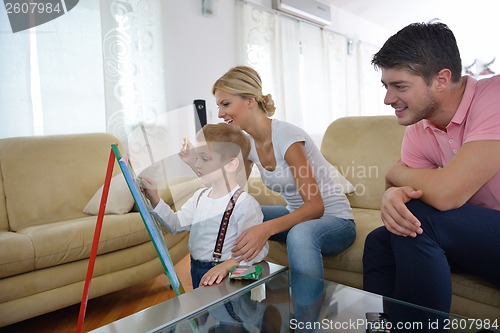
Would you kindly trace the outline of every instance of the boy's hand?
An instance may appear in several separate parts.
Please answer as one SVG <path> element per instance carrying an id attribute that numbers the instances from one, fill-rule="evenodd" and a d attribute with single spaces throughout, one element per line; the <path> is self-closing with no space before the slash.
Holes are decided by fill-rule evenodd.
<path id="1" fill-rule="evenodd" d="M 188 138 L 183 138 L 183 143 L 181 149 L 178 154 L 183 161 L 189 166 L 193 169 L 194 169 L 196 162 L 196 156 L 194 152 L 194 147 L 190 141 L 189 142 Z"/>
<path id="2" fill-rule="evenodd" d="M 155 181 L 149 178 L 143 177 L 141 177 L 140 180 L 139 185 L 143 193 L 150 202 L 153 208 L 155 208 L 158 203 L 159 203 L 160 199 L 157 189 L 157 185 Z"/>
<path id="3" fill-rule="evenodd" d="M 209 286 L 215 284 L 213 283 L 219 284 L 225 277 L 229 275 L 229 271 L 236 265 L 240 262 L 234 259 L 230 259 L 226 261 L 211 268 L 202 278 L 200 282 L 200 286 Z"/>

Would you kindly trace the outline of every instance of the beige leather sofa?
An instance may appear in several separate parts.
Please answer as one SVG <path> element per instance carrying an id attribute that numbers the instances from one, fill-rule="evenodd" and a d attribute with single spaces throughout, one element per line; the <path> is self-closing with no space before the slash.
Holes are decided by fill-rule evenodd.
<path id="1" fill-rule="evenodd" d="M 0 327 L 78 303 L 81 299 L 97 217 L 81 212 L 103 183 L 112 142 L 117 144 L 117 139 L 109 134 L 79 134 L 56 136 L 12 138 L 0 140 Z M 102 229 L 94 274 L 90 288 L 90 298 L 106 294 L 160 275 L 163 270 L 139 213 L 133 211 L 125 214 L 110 214 L 105 216 Z M 169 234 L 165 235 L 172 261 L 176 263 L 188 254 L 187 233 L 173 237 Z M 167 192 L 163 197 L 168 204 L 173 202 Z M 115 164 L 114 174 L 120 174 L 119 166 Z M 186 191 L 186 198 L 191 196 L 191 191 Z M 112 200 L 112 191 L 108 199 Z"/>
<path id="2" fill-rule="evenodd" d="M 385 188 L 384 176 L 389 166 L 393 164 L 400 155 L 400 148 L 404 127 L 397 124 L 395 117 L 391 116 L 372 116 L 368 117 L 349 117 L 336 120 L 327 129 L 321 144 L 321 151 L 325 156 L 355 187 L 355 191 L 348 195 L 354 213 L 357 230 L 357 237 L 353 245 L 338 256 L 324 258 L 324 267 L 326 279 L 357 288 L 362 288 L 362 257 L 365 238 L 370 231 L 382 224 L 380 217 L 380 200 Z M 452 312 L 472 318 L 479 318 L 500 319 L 500 290 L 477 278 L 465 275 L 453 274 L 453 289 Z M 276 194 L 264 188 L 260 180 L 253 178 L 249 184 L 249 192 L 255 195 L 261 204 L 283 204 L 283 199 Z M 275 242 L 270 242 L 270 250 L 267 260 L 284 265 L 288 265 L 285 245 Z"/>

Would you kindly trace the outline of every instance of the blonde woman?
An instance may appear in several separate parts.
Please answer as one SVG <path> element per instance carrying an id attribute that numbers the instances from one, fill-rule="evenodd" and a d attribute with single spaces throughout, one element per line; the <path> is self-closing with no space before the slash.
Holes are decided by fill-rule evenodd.
<path id="1" fill-rule="evenodd" d="M 323 299 L 323 285 L 322 280 L 324 276 L 322 256 L 327 255 L 336 255 L 351 245 L 356 236 L 355 225 L 350 205 L 345 195 L 334 182 L 332 175 L 333 168 L 323 156 L 309 135 L 302 129 L 284 121 L 270 118 L 275 112 L 274 102 L 270 94 L 263 95 L 260 75 L 251 67 L 239 66 L 231 69 L 215 82 L 212 89 L 219 109 L 218 117 L 223 119 L 225 123 L 239 127 L 250 136 L 251 149 L 248 159 L 247 171 L 254 163 L 258 168 L 263 181 L 267 187 L 282 194 L 288 206 L 262 206 L 265 223 L 247 229 L 237 238 L 232 255 L 242 260 L 252 260 L 262 249 L 269 239 L 286 242 L 292 278 L 292 291 L 297 320 L 305 322 L 317 320 L 317 315 Z"/>

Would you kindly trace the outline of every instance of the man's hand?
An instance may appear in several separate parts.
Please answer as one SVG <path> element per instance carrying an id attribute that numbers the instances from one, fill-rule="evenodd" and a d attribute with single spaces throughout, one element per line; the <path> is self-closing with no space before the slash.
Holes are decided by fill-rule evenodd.
<path id="1" fill-rule="evenodd" d="M 249 261 L 255 258 L 263 248 L 270 237 L 267 232 L 265 223 L 258 225 L 254 226 L 246 230 L 238 237 L 232 250 L 233 254 L 233 258 L 237 258 L 241 261 Z"/>
<path id="2" fill-rule="evenodd" d="M 415 237 L 423 232 L 420 221 L 409 211 L 405 204 L 412 199 L 416 199 L 422 196 L 422 190 L 415 190 L 408 186 L 404 187 L 391 187 L 386 190 L 382 198 L 381 205 L 381 217 L 384 224 L 389 231 L 397 235 L 407 237 L 405 236 Z"/>

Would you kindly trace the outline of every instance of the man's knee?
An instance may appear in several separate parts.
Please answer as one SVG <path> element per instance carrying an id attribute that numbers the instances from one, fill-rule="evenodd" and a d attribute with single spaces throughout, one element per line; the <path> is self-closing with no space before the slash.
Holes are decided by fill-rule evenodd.
<path id="1" fill-rule="evenodd" d="M 413 199 L 406 203 L 407 208 L 408 208 L 413 215 L 418 218 L 421 217 L 425 217 L 440 211 L 418 199 Z"/>
<path id="2" fill-rule="evenodd" d="M 390 232 L 384 227 L 386 226 L 382 226 L 375 229 L 368 234 L 365 241 L 365 251 L 370 250 L 374 250 L 378 249 L 380 245 L 389 242 L 390 234 Z"/>
<path id="3" fill-rule="evenodd" d="M 364 268 L 365 267 L 374 263 L 380 256 L 380 252 L 385 250 L 386 247 L 390 246 L 390 234 L 388 230 L 383 226 L 375 229 L 368 234 L 365 240 L 363 255 L 362 260 Z"/>
<path id="4" fill-rule="evenodd" d="M 406 205 L 412 214 L 421 222 L 421 227 L 425 233 L 416 238 L 418 241 L 422 241 L 422 238 L 426 238 L 429 237 L 435 240 L 438 239 L 437 235 L 437 231 L 435 228 L 437 222 L 442 221 L 442 219 L 449 213 L 447 212 L 440 211 L 433 207 L 427 204 L 420 200 L 416 199 L 417 200 L 410 200 Z M 403 242 L 400 239 L 399 242 Z"/>

